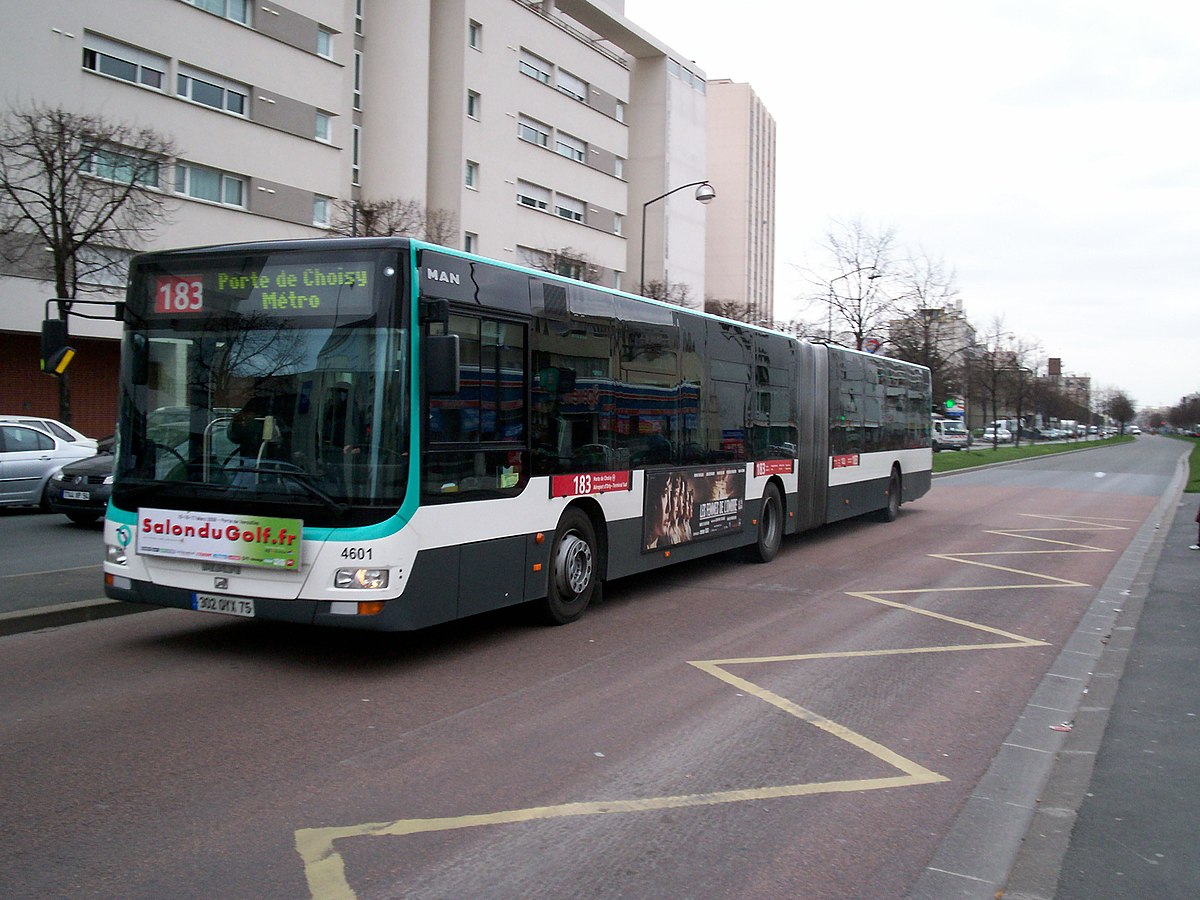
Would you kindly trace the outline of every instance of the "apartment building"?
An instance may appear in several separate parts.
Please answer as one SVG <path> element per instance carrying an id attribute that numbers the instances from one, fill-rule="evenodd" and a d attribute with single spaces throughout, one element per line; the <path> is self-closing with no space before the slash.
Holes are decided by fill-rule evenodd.
<path id="1" fill-rule="evenodd" d="M 242 0 L 57 0 L 28 5 L 8 20 L 7 51 L 0 60 L 0 103 L 4 108 L 57 107 L 155 129 L 175 145 L 148 189 L 161 192 L 171 215 L 145 242 L 146 249 L 234 241 L 322 236 L 348 221 L 357 227 L 356 209 L 390 199 L 414 201 L 453 224 L 446 242 L 505 261 L 544 267 L 636 292 L 643 268 L 647 280 L 685 286 L 690 305 L 701 306 L 705 293 L 705 207 L 683 192 L 646 204 L 676 186 L 711 178 L 706 162 L 707 81 L 701 69 L 624 17 L 621 0 L 287 0 L 283 3 Z M 57 413 L 57 383 L 38 371 L 38 331 L 52 283 L 36 253 L 0 265 L 0 410 Z M 75 424 L 96 435 L 113 430 L 117 324 L 71 317 L 72 342 L 79 352 L 70 369 Z"/>
<path id="2" fill-rule="evenodd" d="M 721 186 L 707 213 L 713 226 L 706 231 L 706 307 L 713 311 L 748 321 L 772 323 L 774 316 L 775 170 L 776 129 L 774 120 L 750 85 L 721 79 L 708 81 L 707 163 L 710 181 Z"/>

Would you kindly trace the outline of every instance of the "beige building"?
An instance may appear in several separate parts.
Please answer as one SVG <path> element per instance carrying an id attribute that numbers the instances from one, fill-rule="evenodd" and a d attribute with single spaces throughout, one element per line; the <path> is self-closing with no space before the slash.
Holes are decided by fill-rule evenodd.
<path id="1" fill-rule="evenodd" d="M 344 221 L 361 222 L 354 210 L 388 199 L 408 200 L 441 213 L 453 226 L 441 241 L 505 261 L 550 267 L 635 292 L 644 268 L 646 280 L 686 286 L 689 305 L 701 306 L 706 295 L 706 208 L 687 191 L 652 200 L 680 185 L 707 179 L 735 204 L 744 190 L 719 183 L 706 164 L 706 123 L 711 97 L 704 72 L 623 16 L 623 0 L 288 0 L 281 4 L 233 0 L 57 0 L 13 9 L 0 70 L 0 104 L 8 108 L 59 107 L 154 129 L 174 142 L 175 156 L 162 160 L 155 185 L 171 209 L 170 220 L 144 242 L 149 249 L 232 241 L 322 236 Z M 40 260 L 30 256 L 20 264 L 0 262 L 0 354 L 12 365 L 37 367 L 37 333 L 51 288 Z M 32 386 L 0 389 L 0 406 L 55 411 L 53 381 L 39 373 Z M 116 338 L 116 323 L 71 318 L 73 337 Z M 89 373 L 86 351 L 71 365 L 76 384 Z M 769 263 L 756 278 L 770 283 Z"/>
<path id="2" fill-rule="evenodd" d="M 775 122 L 750 85 L 726 80 L 708 81 L 708 119 L 707 148 L 709 177 L 719 192 L 708 208 L 709 224 L 706 236 L 706 305 L 713 311 L 757 322 L 772 322 L 774 317 L 775 179 Z"/>

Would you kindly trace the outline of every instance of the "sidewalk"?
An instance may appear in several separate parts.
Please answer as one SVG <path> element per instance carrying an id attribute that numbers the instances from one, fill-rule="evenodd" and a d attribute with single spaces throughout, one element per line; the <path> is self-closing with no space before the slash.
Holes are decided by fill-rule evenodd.
<path id="1" fill-rule="evenodd" d="M 1200 552 L 1188 549 L 1197 539 L 1196 495 L 1184 495 L 1173 516 L 1143 602 L 1123 611 L 1095 671 L 1088 696 L 1080 708 L 1016 860 L 1003 896 L 1008 900 L 1152 897 L 1200 897 L 1200 674 Z"/>

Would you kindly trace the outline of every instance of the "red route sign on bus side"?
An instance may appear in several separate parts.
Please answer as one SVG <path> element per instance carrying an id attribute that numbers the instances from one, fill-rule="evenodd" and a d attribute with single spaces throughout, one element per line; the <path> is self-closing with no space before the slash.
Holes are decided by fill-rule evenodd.
<path id="1" fill-rule="evenodd" d="M 831 466 L 833 469 L 855 467 L 860 464 L 860 458 L 858 454 L 846 454 L 844 455 L 836 455 L 831 458 Z"/>
<path id="2" fill-rule="evenodd" d="M 595 472 L 566 475 L 556 475 L 551 477 L 550 494 L 552 499 L 558 497 L 587 495 L 619 490 L 632 490 L 632 471 L 621 471 Z"/>
<path id="3" fill-rule="evenodd" d="M 773 460 L 756 461 L 754 465 L 754 471 L 755 477 L 761 477 L 769 475 L 786 474 L 791 474 L 794 469 L 794 461 L 789 459 Z"/>

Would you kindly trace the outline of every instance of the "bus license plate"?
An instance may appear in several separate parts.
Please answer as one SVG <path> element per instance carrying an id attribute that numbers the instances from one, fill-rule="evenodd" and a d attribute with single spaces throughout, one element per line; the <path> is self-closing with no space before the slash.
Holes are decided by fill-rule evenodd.
<path id="1" fill-rule="evenodd" d="M 253 617 L 255 613 L 254 601 L 250 599 L 198 593 L 193 593 L 192 598 L 192 609 L 197 611 L 245 617 Z"/>
<path id="2" fill-rule="evenodd" d="M 68 490 L 62 490 L 62 499 L 82 501 L 86 501 L 91 500 L 90 493 L 86 491 Z"/>

